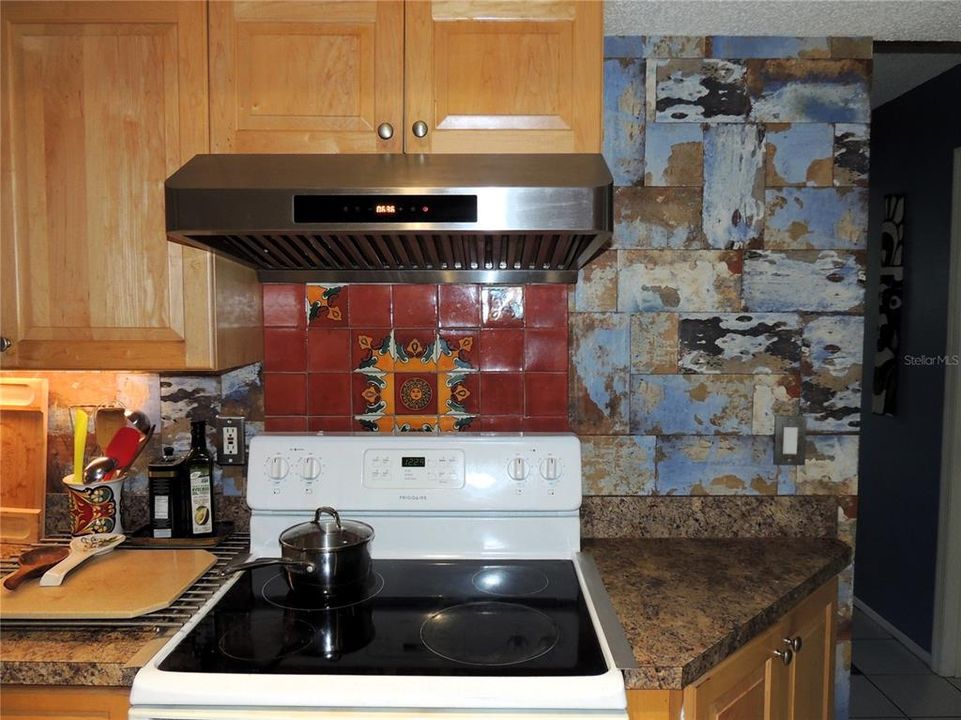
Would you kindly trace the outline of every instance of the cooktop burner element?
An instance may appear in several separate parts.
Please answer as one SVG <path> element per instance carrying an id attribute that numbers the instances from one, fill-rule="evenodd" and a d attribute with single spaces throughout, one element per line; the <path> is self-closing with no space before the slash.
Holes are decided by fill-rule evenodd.
<path id="1" fill-rule="evenodd" d="M 314 628 L 305 621 L 275 616 L 249 617 L 246 622 L 238 622 L 223 633 L 218 643 L 219 649 L 225 656 L 241 661 L 261 664 L 272 663 L 306 648 L 313 642 Z"/>
<path id="2" fill-rule="evenodd" d="M 472 579 L 473 584 L 479 591 L 495 595 L 511 597 L 533 595 L 544 590 L 549 586 L 549 581 L 546 575 L 538 570 L 530 567 L 520 566 L 499 566 L 487 567 L 476 574 Z"/>
<path id="3" fill-rule="evenodd" d="M 285 578 L 282 574 L 275 575 L 265 582 L 261 590 L 262 597 L 270 604 L 281 608 L 308 612 L 315 611 L 331 611 L 353 606 L 371 599 L 384 588 L 384 577 L 375 571 L 359 591 L 335 596 L 324 596 L 319 593 L 313 595 L 308 591 L 291 590 Z"/>
<path id="4" fill-rule="evenodd" d="M 421 638 L 428 649 L 446 659 L 471 665 L 504 666 L 530 661 L 547 653 L 557 644 L 559 633 L 557 626 L 547 615 L 530 607 L 500 602 L 483 601 L 454 606 L 431 615 L 421 628 Z"/>

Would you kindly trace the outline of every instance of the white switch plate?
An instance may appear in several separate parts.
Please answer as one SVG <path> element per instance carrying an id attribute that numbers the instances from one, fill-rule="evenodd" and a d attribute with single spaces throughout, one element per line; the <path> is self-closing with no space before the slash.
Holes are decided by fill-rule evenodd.
<path id="1" fill-rule="evenodd" d="M 775 416 L 774 452 L 774 465 L 803 465 L 805 461 L 805 447 L 806 439 L 805 424 L 803 416 Z"/>

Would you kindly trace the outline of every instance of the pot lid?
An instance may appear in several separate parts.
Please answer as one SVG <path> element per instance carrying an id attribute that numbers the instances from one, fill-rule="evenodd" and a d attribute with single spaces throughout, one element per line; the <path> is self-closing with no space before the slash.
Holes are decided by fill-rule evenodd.
<path id="1" fill-rule="evenodd" d="M 335 551 L 357 546 L 369 542 L 374 536 L 374 530 L 369 524 L 354 520 L 342 520 L 337 511 L 330 507 L 320 507 L 315 512 L 314 520 L 289 527 L 280 535 L 280 543 L 299 550 L 314 550 Z M 321 518 L 325 514 L 330 515 L 330 518 Z"/>

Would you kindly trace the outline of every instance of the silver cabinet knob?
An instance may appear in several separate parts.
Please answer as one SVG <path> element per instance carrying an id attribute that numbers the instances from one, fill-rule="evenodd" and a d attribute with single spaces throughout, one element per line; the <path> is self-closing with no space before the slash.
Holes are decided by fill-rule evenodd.
<path id="1" fill-rule="evenodd" d="M 379 125 L 377 129 L 378 136 L 382 139 L 386 140 L 391 138 L 393 136 L 394 130 L 390 123 L 384 122 Z"/>
<path id="2" fill-rule="evenodd" d="M 4 352 L 11 348 L 13 344 L 8 338 L 4 336 L 5 337 L 0 337 L 0 352 Z"/>
<path id="3" fill-rule="evenodd" d="M 413 123 L 412 127 L 412 131 L 415 136 L 419 138 L 425 137 L 428 131 L 428 126 L 424 121 L 420 121 L 420 120 Z"/>
<path id="4" fill-rule="evenodd" d="M 782 663 L 786 666 L 790 665 L 792 661 L 794 656 L 794 652 L 789 648 L 784 649 L 786 650 L 781 651 L 773 650 L 773 654 L 781 659 Z"/>
<path id="5" fill-rule="evenodd" d="M 783 643 L 791 650 L 795 653 L 800 652 L 802 648 L 802 640 L 800 636 L 797 636 L 792 639 L 788 637 L 783 638 Z"/>

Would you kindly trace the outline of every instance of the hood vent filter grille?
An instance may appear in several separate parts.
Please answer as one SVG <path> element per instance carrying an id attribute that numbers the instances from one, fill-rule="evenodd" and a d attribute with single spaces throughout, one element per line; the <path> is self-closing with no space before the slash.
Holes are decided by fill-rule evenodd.
<path id="1" fill-rule="evenodd" d="M 553 233 L 549 234 L 406 234 L 378 235 L 356 234 L 275 233 L 187 236 L 214 250 L 241 260 L 257 269 L 261 280 L 271 282 L 369 282 L 375 277 L 384 281 L 437 282 L 439 273 L 454 273 L 458 282 L 516 282 L 535 281 L 574 282 L 580 267 L 601 249 L 604 240 L 594 235 Z"/>

